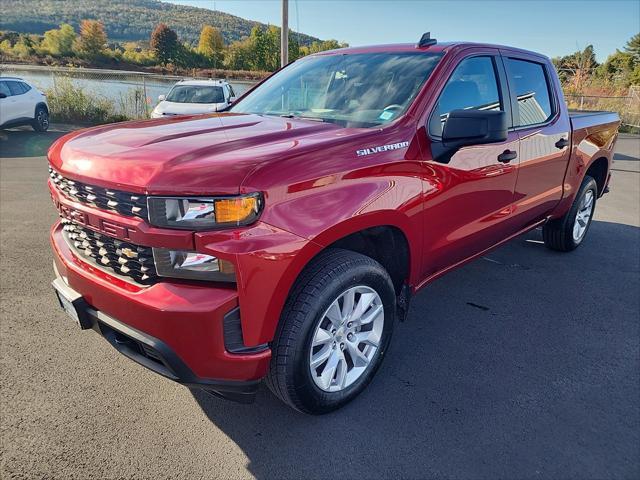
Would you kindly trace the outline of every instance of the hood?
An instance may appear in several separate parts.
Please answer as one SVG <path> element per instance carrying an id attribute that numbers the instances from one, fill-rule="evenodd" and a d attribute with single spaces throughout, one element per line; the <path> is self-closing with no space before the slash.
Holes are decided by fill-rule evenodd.
<path id="1" fill-rule="evenodd" d="M 74 132 L 58 140 L 49 150 L 49 161 L 53 167 L 69 178 L 90 184 L 139 193 L 204 195 L 237 193 L 245 177 L 260 163 L 294 154 L 307 145 L 343 139 L 349 131 L 333 124 L 304 120 L 246 114 L 222 113 L 208 115 L 172 117 L 154 120 L 108 125 Z"/>
<path id="2" fill-rule="evenodd" d="M 183 115 L 209 113 L 216 112 L 220 109 L 224 108 L 228 105 L 225 103 L 185 103 L 171 102 L 166 100 L 161 102 L 155 107 L 154 111 L 158 114 Z"/>

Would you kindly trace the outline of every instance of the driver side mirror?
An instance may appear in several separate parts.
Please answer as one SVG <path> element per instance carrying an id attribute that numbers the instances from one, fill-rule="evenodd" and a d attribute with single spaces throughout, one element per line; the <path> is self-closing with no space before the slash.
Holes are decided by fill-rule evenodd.
<path id="1" fill-rule="evenodd" d="M 166 95 L 162 94 L 163 95 L 159 95 L 158 98 L 159 101 L 164 101 L 166 99 Z"/>
<path id="2" fill-rule="evenodd" d="M 444 126 L 441 142 L 433 142 L 432 147 L 435 160 L 444 163 L 448 163 L 454 153 L 464 146 L 479 145 L 506 141 L 508 136 L 507 118 L 505 112 L 501 111 L 470 110 L 454 110 L 450 112 Z"/>
<path id="3" fill-rule="evenodd" d="M 228 100 L 228 103 L 231 104 L 234 102 L 235 102 L 236 98 L 235 96 L 230 96 Z"/>
<path id="4" fill-rule="evenodd" d="M 4 92 L 0 92 L 0 99 L 8 98 L 7 97 L 7 96 Z"/>

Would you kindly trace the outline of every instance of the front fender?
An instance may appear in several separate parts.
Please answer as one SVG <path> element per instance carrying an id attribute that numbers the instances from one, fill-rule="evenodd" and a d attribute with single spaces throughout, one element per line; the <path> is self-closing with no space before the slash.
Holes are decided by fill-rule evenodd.
<path id="1" fill-rule="evenodd" d="M 231 261 L 236 265 L 238 297 L 244 344 L 249 347 L 270 342 L 273 338 L 283 309 L 292 288 L 305 267 L 323 250 L 334 242 L 351 234 L 369 228 L 387 225 L 400 229 L 408 239 L 411 259 L 417 258 L 420 242 L 411 239 L 407 232 L 409 227 L 408 220 L 396 212 L 390 211 L 381 211 L 349 219 L 322 232 L 311 241 L 287 231 L 262 222 L 242 231 L 196 234 L 196 249 Z M 419 270 L 411 266 L 411 273 Z"/>
<path id="2" fill-rule="evenodd" d="M 240 273 L 238 289 L 244 340 L 247 346 L 255 346 L 273 340 L 282 311 L 292 287 L 302 271 L 317 254 L 341 238 L 368 228 L 389 225 L 403 231 L 409 245 L 411 259 L 420 259 L 421 237 L 419 216 L 422 211 L 422 183 L 417 162 L 401 161 L 366 166 L 338 174 L 319 174 L 305 178 L 304 171 L 296 168 L 300 175 L 297 180 L 286 184 L 255 184 L 244 188 L 264 191 L 266 207 L 259 222 L 265 229 L 257 244 L 254 236 L 252 251 L 234 258 Z M 211 249 L 218 249 L 220 245 L 211 241 Z M 411 272 L 418 272 L 419 268 L 410 268 Z"/>

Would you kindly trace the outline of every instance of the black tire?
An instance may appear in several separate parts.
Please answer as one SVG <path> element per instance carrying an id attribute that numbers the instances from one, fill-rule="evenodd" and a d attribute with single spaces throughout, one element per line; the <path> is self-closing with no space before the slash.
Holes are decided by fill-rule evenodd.
<path id="1" fill-rule="evenodd" d="M 46 107 L 41 105 L 36 108 L 35 113 L 34 119 L 32 122 L 32 128 L 37 132 L 45 132 L 49 127 L 49 113 Z"/>
<path id="2" fill-rule="evenodd" d="M 565 252 L 572 251 L 582 244 L 587 234 L 592 221 L 595 211 L 598 193 L 598 189 L 596 181 L 591 176 L 585 176 L 578 192 L 570 209 L 564 216 L 559 219 L 550 221 L 545 224 L 542 231 L 545 245 L 549 248 L 553 250 Z M 573 232 L 574 225 L 579 208 L 588 192 L 592 191 L 593 199 L 593 205 L 591 215 L 587 223 L 585 231 L 577 241 L 574 237 Z"/>
<path id="3" fill-rule="evenodd" d="M 338 409 L 353 399 L 365 389 L 378 369 L 389 345 L 395 321 L 396 299 L 393 284 L 389 275 L 379 263 L 369 257 L 350 251 L 338 249 L 329 249 L 318 256 L 303 272 L 293 288 L 281 316 L 279 327 L 272 345 L 272 359 L 266 382 L 273 393 L 289 406 L 304 413 L 323 414 Z M 333 301 L 344 291 L 358 284 L 373 288 L 383 302 L 384 323 L 378 349 L 373 356 L 367 368 L 355 382 L 338 392 L 322 391 L 313 380 L 310 369 L 310 349 L 316 326 Z"/>

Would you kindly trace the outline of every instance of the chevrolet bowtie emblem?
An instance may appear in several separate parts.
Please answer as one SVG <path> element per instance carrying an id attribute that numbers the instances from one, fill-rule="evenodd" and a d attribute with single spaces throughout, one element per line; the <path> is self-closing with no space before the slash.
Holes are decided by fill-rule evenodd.
<path id="1" fill-rule="evenodd" d="M 128 258 L 133 258 L 137 257 L 137 252 L 131 249 L 131 248 L 126 247 L 121 250 L 122 255 L 126 256 Z"/>

